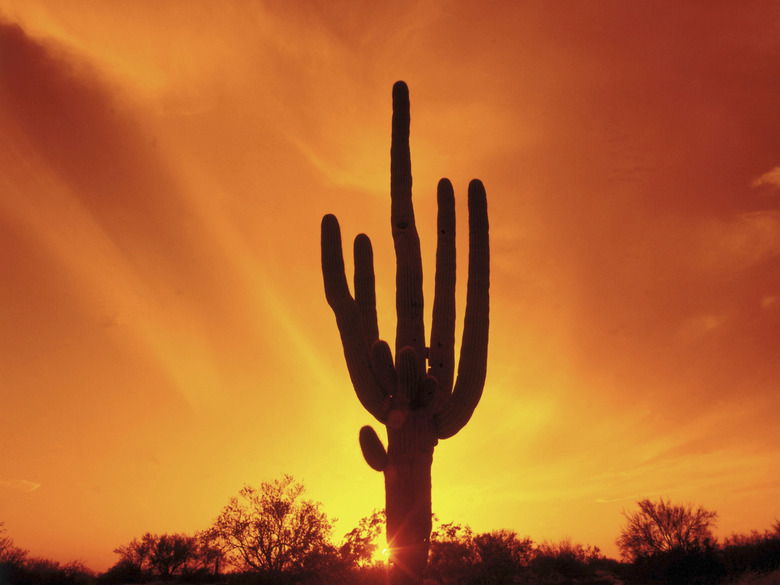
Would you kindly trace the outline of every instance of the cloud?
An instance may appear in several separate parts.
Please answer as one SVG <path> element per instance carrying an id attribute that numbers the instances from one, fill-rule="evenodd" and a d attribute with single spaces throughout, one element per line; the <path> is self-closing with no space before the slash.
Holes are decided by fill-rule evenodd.
<path id="1" fill-rule="evenodd" d="M 712 219 L 701 220 L 698 232 L 694 232 L 698 239 L 695 246 L 689 248 L 694 252 L 691 256 L 693 263 L 689 266 L 690 270 L 701 270 L 712 273 L 734 273 L 763 263 L 780 255 L 780 210 L 765 210 L 739 214 L 726 220 Z"/>
<path id="2" fill-rule="evenodd" d="M 123 88 L 114 87 L 103 74 L 86 63 L 84 59 L 58 44 L 30 37 L 20 26 L 0 23 L 0 47 L 4 54 L 4 83 L 1 92 L 4 106 L 32 151 L 67 184 L 74 197 L 115 239 L 118 246 L 124 249 L 142 237 L 155 247 L 162 250 L 171 245 L 148 220 L 153 217 L 177 227 L 179 218 L 187 216 L 179 191 L 167 170 L 157 158 L 152 137 L 146 136 L 119 97 Z"/>
<path id="3" fill-rule="evenodd" d="M 758 187 L 769 186 L 777 188 L 780 188 L 780 166 L 777 166 L 755 179 L 751 184 L 752 187 Z"/>
<path id="4" fill-rule="evenodd" d="M 36 490 L 42 485 L 38 483 L 21 479 L 14 479 L 12 480 L 0 480 L 0 488 L 8 489 L 9 490 L 24 493 L 28 493 Z"/>

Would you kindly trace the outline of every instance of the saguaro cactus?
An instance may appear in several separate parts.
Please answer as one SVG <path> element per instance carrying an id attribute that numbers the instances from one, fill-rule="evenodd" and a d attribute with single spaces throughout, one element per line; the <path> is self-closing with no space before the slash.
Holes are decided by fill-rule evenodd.
<path id="1" fill-rule="evenodd" d="M 391 221 L 396 257 L 396 300 L 397 324 L 394 362 L 389 344 L 379 339 L 371 242 L 364 233 L 357 236 L 354 243 L 354 298 L 347 285 L 339 225 L 334 215 L 325 215 L 321 227 L 322 268 L 327 301 L 334 311 L 352 384 L 361 403 L 378 421 L 386 425 L 388 444 L 387 452 L 374 430 L 368 426 L 361 428 L 358 438 L 366 461 L 373 469 L 384 472 L 386 499 L 387 534 L 393 567 L 390 580 L 396 585 L 422 583 L 422 574 L 427 562 L 431 524 L 431 470 L 433 451 L 437 441 L 454 435 L 468 422 L 481 396 L 486 374 L 489 313 L 489 245 L 486 194 L 481 182 L 473 179 L 468 188 L 469 228 L 469 259 L 466 310 L 458 371 L 455 381 L 455 210 L 453 188 L 446 178 L 438 183 L 438 230 L 434 298 L 430 344 L 426 348 L 423 313 L 422 262 L 412 203 L 412 183 L 409 141 L 410 116 L 408 87 L 400 81 L 393 86 L 391 162 Z"/>

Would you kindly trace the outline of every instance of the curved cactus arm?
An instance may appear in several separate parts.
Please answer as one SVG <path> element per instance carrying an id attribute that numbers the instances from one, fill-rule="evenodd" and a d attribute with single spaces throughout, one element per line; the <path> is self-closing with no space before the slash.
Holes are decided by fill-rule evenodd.
<path id="1" fill-rule="evenodd" d="M 359 441 L 362 453 L 366 461 L 371 468 L 380 472 L 384 471 L 387 466 L 388 458 L 387 453 L 379 438 L 373 428 L 369 426 L 365 426 L 360 429 L 359 436 Z"/>
<path id="2" fill-rule="evenodd" d="M 435 286 L 429 356 L 429 374 L 436 378 L 442 404 L 451 394 L 454 375 L 455 318 L 456 252 L 455 236 L 456 228 L 454 191 L 449 179 L 441 179 L 437 188 L 437 199 L 438 205 Z"/>
<path id="3" fill-rule="evenodd" d="M 354 260 L 355 264 L 354 277 L 354 285 L 355 299 L 359 308 L 364 327 L 365 333 L 369 342 L 373 343 L 379 338 L 375 288 L 375 278 L 373 264 L 373 252 L 370 239 L 364 234 L 359 234 L 354 240 Z"/>
<path id="4" fill-rule="evenodd" d="M 409 139 L 410 127 L 410 112 L 408 88 L 404 82 L 400 81 L 393 86 L 393 104 L 391 150 L 391 222 L 396 258 L 396 309 L 397 313 L 396 348 L 396 356 L 404 346 L 415 348 L 420 370 L 424 372 L 425 358 L 425 342 L 423 314 L 422 265 L 419 237 L 416 228 L 412 200 L 412 181 Z"/>
<path id="5" fill-rule="evenodd" d="M 379 382 L 372 366 L 370 351 L 371 347 L 364 329 L 363 320 L 357 303 L 350 293 L 346 278 L 343 257 L 339 224 L 334 215 L 324 215 L 321 226 L 321 260 L 326 298 L 335 315 L 342 342 L 347 367 L 358 398 L 367 411 L 381 422 L 385 421 L 387 396 Z"/>
<path id="6" fill-rule="evenodd" d="M 440 439 L 447 438 L 457 433 L 469 420 L 480 399 L 486 376 L 489 321 L 489 246 L 487 206 L 485 190 L 481 182 L 474 179 L 469 185 L 468 196 L 469 218 L 469 259 L 466 306 L 463 333 L 457 378 L 452 395 L 435 418 L 437 434 Z"/>

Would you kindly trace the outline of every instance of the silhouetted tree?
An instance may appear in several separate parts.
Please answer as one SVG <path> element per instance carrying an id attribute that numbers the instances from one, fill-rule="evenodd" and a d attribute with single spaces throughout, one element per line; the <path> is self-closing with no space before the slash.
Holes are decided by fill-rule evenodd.
<path id="1" fill-rule="evenodd" d="M 189 562 L 193 561 L 198 551 L 198 543 L 196 537 L 183 534 L 174 534 L 152 535 L 147 533 L 143 540 L 148 540 L 149 562 L 154 572 L 164 578 L 179 573 Z"/>
<path id="2" fill-rule="evenodd" d="M 393 101 L 390 172 L 391 224 L 396 256 L 396 318 L 395 361 L 389 344 L 379 338 L 371 240 L 364 233 L 355 237 L 355 259 L 354 298 L 347 285 L 339 225 L 335 216 L 326 214 L 321 223 L 322 268 L 326 298 L 336 317 L 348 370 L 354 389 L 363 406 L 387 429 L 387 451 L 371 426 L 362 427 L 359 437 L 364 457 L 372 468 L 385 474 L 387 533 L 393 567 L 392 580 L 395 585 L 421 583 L 428 556 L 431 530 L 431 467 L 434 448 L 438 441 L 455 435 L 469 420 L 480 399 L 486 376 L 489 319 L 489 243 L 486 192 L 481 182 L 473 179 L 468 188 L 469 228 L 469 259 L 465 316 L 457 377 L 455 381 L 455 209 L 453 187 L 447 178 L 438 183 L 438 232 L 431 339 L 426 345 L 420 242 L 414 218 L 410 148 L 410 105 L 407 85 L 400 81 L 393 86 Z"/>
<path id="3" fill-rule="evenodd" d="M 712 531 L 717 517 L 717 512 L 707 510 L 700 506 L 695 508 L 691 505 L 673 505 L 668 501 L 661 499 L 655 502 L 648 499 L 638 501 L 639 511 L 634 513 L 623 512 L 627 522 L 622 528 L 616 543 L 623 557 L 632 561 L 671 551 L 686 553 L 701 550 L 712 546 L 716 542 Z"/>
<path id="4" fill-rule="evenodd" d="M 343 558 L 358 566 L 365 566 L 374 564 L 376 551 L 379 546 L 377 542 L 384 531 L 385 519 L 385 510 L 374 510 L 372 514 L 360 520 L 357 527 L 345 535 L 343 542 L 338 549 Z"/>
<path id="5" fill-rule="evenodd" d="M 219 542 L 211 530 L 204 530 L 196 533 L 195 537 L 197 541 L 197 553 L 193 561 L 193 568 L 205 570 L 213 575 L 218 575 L 222 569 L 226 562 L 226 555 Z"/>
<path id="6" fill-rule="evenodd" d="M 19 565 L 24 561 L 29 552 L 14 545 L 13 539 L 7 534 L 7 530 L 4 525 L 4 522 L 0 522 L 0 565 L 4 565 L 7 567 Z M 2 569 L 0 569 L 0 574 Z"/>
<path id="7" fill-rule="evenodd" d="M 301 570 L 307 556 L 327 546 L 327 542 L 332 526 L 326 514 L 320 510 L 321 504 L 302 499 L 304 485 L 295 482 L 292 476 L 286 475 L 283 479 L 262 483 L 259 489 L 249 486 L 244 486 L 237 497 L 232 497 L 208 531 L 211 539 L 226 555 L 230 563 L 240 570 L 256 571 L 276 574 Z"/>
<path id="8" fill-rule="evenodd" d="M 120 555 L 116 572 L 129 575 L 137 574 L 144 575 L 150 575 L 154 574 L 164 578 L 183 573 L 187 569 L 194 568 L 199 562 L 200 549 L 198 537 L 181 534 L 166 534 L 158 535 L 150 533 L 145 533 L 140 540 L 134 539 L 129 543 L 117 548 L 113 551 Z"/>
<path id="9" fill-rule="evenodd" d="M 135 538 L 127 544 L 115 548 L 113 552 L 121 556 L 117 564 L 123 566 L 123 571 L 132 572 L 136 572 L 142 575 L 150 574 L 151 570 L 151 565 L 149 559 L 149 540 L 143 537 L 139 540 Z"/>

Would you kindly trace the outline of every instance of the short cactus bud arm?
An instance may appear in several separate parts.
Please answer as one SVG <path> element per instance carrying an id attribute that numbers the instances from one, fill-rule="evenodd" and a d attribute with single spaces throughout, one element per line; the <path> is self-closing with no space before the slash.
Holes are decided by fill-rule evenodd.
<path id="1" fill-rule="evenodd" d="M 396 355 L 406 346 L 414 348 L 419 362 L 420 370 L 424 371 L 425 360 L 424 309 L 422 283 L 422 264 L 419 238 L 416 227 L 412 202 L 412 186 L 411 163 L 409 140 L 410 126 L 410 109 L 408 88 L 404 82 L 400 81 L 393 86 L 393 103 L 391 149 L 391 222 L 396 258 L 396 308 L 397 312 Z"/>
<path id="2" fill-rule="evenodd" d="M 362 453 L 366 461 L 371 468 L 380 472 L 384 471 L 387 465 L 388 457 L 385 449 L 373 428 L 369 426 L 365 426 L 360 429 L 359 436 L 359 441 Z"/>
<path id="3" fill-rule="evenodd" d="M 457 433 L 469 420 L 480 399 L 486 378 L 489 323 L 489 246 L 487 204 L 484 186 L 477 180 L 472 180 L 469 186 L 468 195 L 469 219 L 469 260 L 466 304 L 463 333 L 457 378 L 452 395 L 435 418 L 437 434 L 440 439 L 447 438 Z"/>
<path id="4" fill-rule="evenodd" d="M 379 382 L 371 360 L 371 343 L 368 339 L 358 304 L 350 293 L 346 278 L 342 250 L 340 230 L 337 219 L 332 215 L 325 215 L 321 225 L 321 260 L 326 298 L 334 313 L 341 338 L 345 359 L 353 386 L 360 401 L 367 411 L 384 423 L 387 396 Z"/>
<path id="5" fill-rule="evenodd" d="M 429 374 L 436 378 L 442 400 L 446 400 L 452 392 L 454 369 L 455 324 L 456 319 L 455 304 L 456 272 L 456 247 L 455 240 L 456 230 L 454 190 L 449 180 L 441 179 L 437 188 L 438 214 L 435 283 L 429 356 Z"/>

